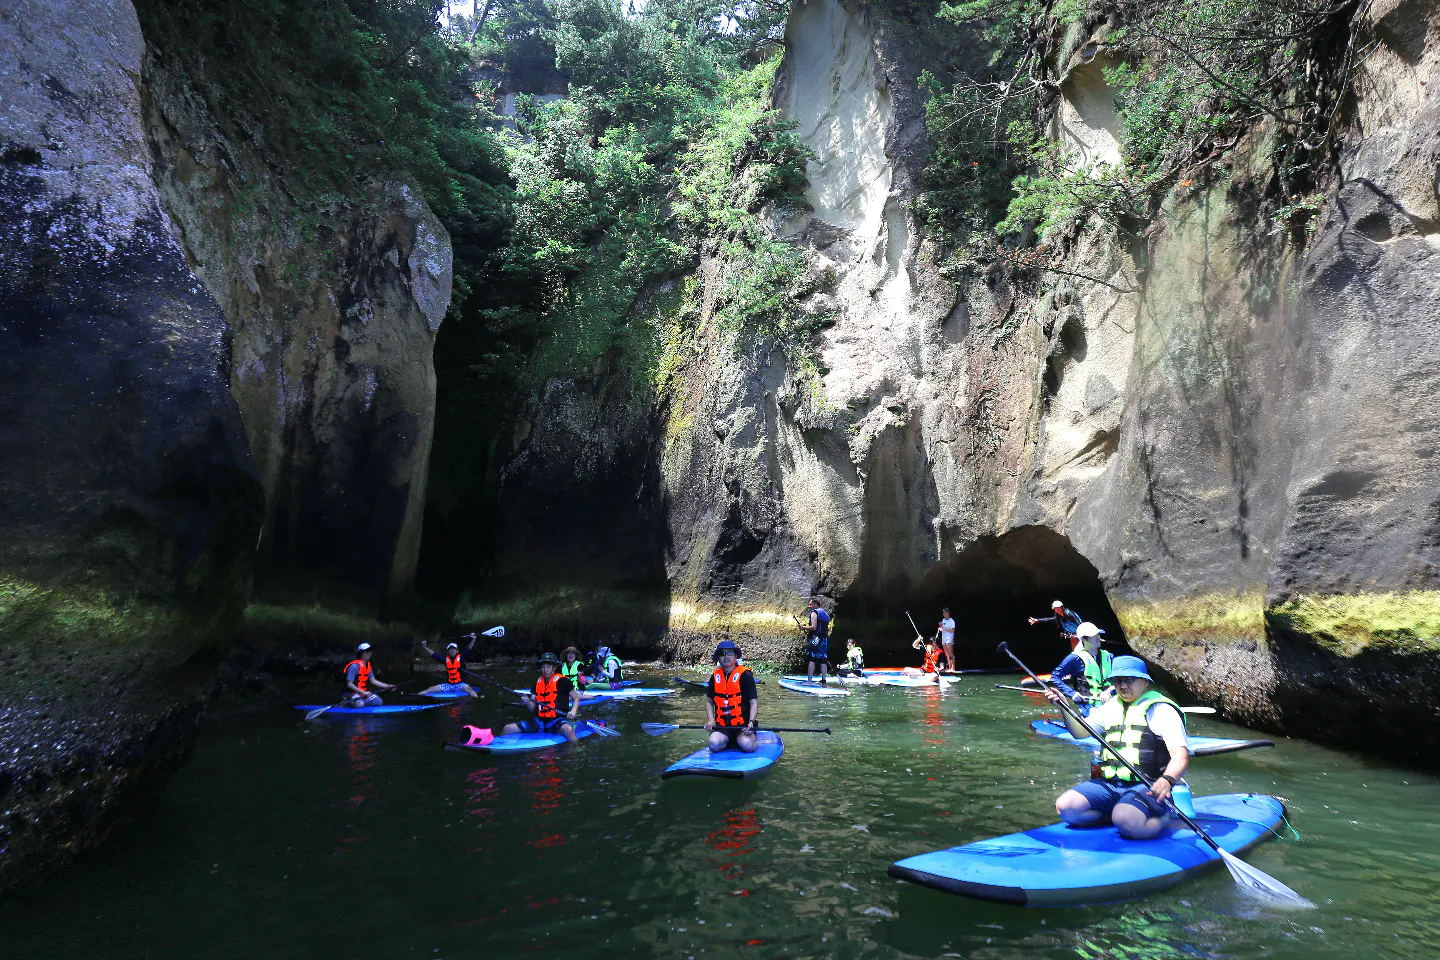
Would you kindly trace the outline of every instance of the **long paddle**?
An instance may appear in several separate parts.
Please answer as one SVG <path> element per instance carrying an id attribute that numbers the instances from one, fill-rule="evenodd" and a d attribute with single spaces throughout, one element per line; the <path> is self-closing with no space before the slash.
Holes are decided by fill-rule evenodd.
<path id="1" fill-rule="evenodd" d="M 677 676 L 673 676 L 672 679 L 675 683 L 700 689 L 708 689 L 708 684 L 703 682 Z M 765 681 L 758 679 L 754 679 L 756 685 L 764 685 Z"/>
<path id="2" fill-rule="evenodd" d="M 1171 801 L 1170 806 L 1183 821 L 1220 856 L 1238 887 L 1244 892 L 1264 899 L 1276 905 L 1301 909 L 1316 906 L 1283 884 L 1225 850 L 1189 816 Z M 1119 760 L 1131 773 L 1148 786 L 1153 786 L 1153 780 L 1148 777 L 1098 733 L 1063 695 L 1057 694 L 1057 704 L 1107 751 Z M 997 649 L 1010 658 L 1027 674 L 1049 692 L 1053 687 L 1043 681 L 1008 648 L 1008 643 L 1002 642 Z"/>
<path id="3" fill-rule="evenodd" d="M 641 724 L 642 730 L 653 737 L 657 737 L 676 730 L 704 730 L 705 726 L 647 722 Z M 832 734 L 830 728 L 784 728 L 767 726 L 758 729 L 776 732 L 798 733 L 796 732 Z"/>
<path id="4" fill-rule="evenodd" d="M 505 692 L 513 697 L 515 691 L 496 681 L 462 667 L 461 672 L 473 678 Z M 618 737 L 622 734 L 601 725 L 578 719 L 575 723 L 585 723 L 594 733 L 606 737 Z"/>
<path id="5" fill-rule="evenodd" d="M 347 696 L 339 702 L 309 711 L 305 714 L 303 719 L 307 720 L 311 720 L 319 716 L 332 709 L 343 707 L 346 703 L 350 702 L 351 697 Z M 393 685 L 388 689 L 396 690 L 403 686 L 413 683 L 417 678 L 413 678 Z"/>
<path id="6" fill-rule="evenodd" d="M 1209 706 L 1200 706 L 1183 706 L 1179 708 L 1183 713 L 1193 715 L 1216 715 L 1216 708 Z M 1020 686 L 996 683 L 994 688 L 1018 691 L 1034 695 L 1043 694 L 1043 691 Z"/>

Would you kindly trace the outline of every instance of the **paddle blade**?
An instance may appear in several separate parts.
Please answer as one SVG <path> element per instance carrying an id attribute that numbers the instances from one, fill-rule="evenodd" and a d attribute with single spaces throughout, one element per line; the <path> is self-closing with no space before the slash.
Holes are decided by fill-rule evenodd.
<path id="1" fill-rule="evenodd" d="M 678 729 L 680 725 L 654 722 L 646 722 L 641 724 L 642 730 L 647 734 L 653 737 L 657 737 Z"/>
<path id="2" fill-rule="evenodd" d="M 304 716 L 303 720 L 311 720 L 331 709 L 331 706 L 325 706 L 307 712 Z"/>
<path id="3" fill-rule="evenodd" d="M 1214 707 L 1206 706 L 1185 706 L 1181 708 L 1182 712 L 1188 715 L 1213 715 L 1217 712 Z"/>
<path id="4" fill-rule="evenodd" d="M 1288 909 L 1313 909 L 1315 904 L 1298 894 L 1282 883 L 1223 849 L 1217 849 L 1238 888 L 1247 894 L 1272 906 Z"/>
<path id="5" fill-rule="evenodd" d="M 495 638 L 503 638 L 505 635 L 505 630 L 504 626 L 497 626 L 482 632 L 483 636 Z"/>
<path id="6" fill-rule="evenodd" d="M 611 729 L 606 726 L 600 721 L 585 721 L 583 720 L 578 722 L 584 724 L 595 734 L 604 737 L 621 737 L 620 732 Z"/>

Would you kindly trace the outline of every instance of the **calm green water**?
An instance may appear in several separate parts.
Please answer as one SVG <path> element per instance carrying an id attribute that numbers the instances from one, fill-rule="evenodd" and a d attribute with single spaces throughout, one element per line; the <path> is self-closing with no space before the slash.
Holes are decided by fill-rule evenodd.
<path id="1" fill-rule="evenodd" d="M 437 750 L 462 717 L 488 725 L 494 698 L 409 718 L 304 722 L 287 710 L 211 724 L 194 757 L 140 822 L 59 879 L 0 903 L 0 955 L 9 958 L 331 958 L 568 956 L 712 957 L 1221 958 L 1434 958 L 1440 951 L 1440 785 L 1433 776 L 1286 740 L 1270 750 L 1195 761 L 1194 792 L 1259 791 L 1284 796 L 1303 840 L 1263 844 L 1250 859 L 1321 906 L 1301 914 L 1268 913 L 1237 897 L 1224 870 L 1152 898 L 1098 908 L 1029 910 L 966 900 L 892 881 L 884 871 L 896 858 L 1052 821 L 1054 795 L 1085 773 L 1085 753 L 1029 734 L 1032 700 L 992 688 L 994 678 L 967 680 L 947 692 L 865 689 L 844 700 L 778 691 L 773 678 L 762 688 L 762 716 L 776 725 L 831 725 L 836 736 L 787 735 L 785 757 L 767 780 L 661 783 L 658 772 L 699 744 L 687 731 L 652 739 L 638 731 L 641 720 L 703 720 L 699 694 L 595 708 L 626 733 L 622 740 L 589 740 L 569 750 L 496 759 Z M 1237 729 L 1199 719 L 1194 732 L 1236 735 Z M 642 671 L 648 685 L 660 685 L 671 671 Z"/>

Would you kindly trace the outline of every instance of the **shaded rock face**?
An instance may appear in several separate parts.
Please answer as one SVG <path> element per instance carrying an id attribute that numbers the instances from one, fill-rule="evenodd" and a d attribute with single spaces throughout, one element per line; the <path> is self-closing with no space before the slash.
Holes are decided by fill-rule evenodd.
<path id="1" fill-rule="evenodd" d="M 140 77 L 143 41 L 130 3 L 93 0 L 84 3 L 10 5 L 0 12 L 0 498 L 0 886 L 0 890 L 51 869 L 99 840 L 120 812 L 183 760 L 220 657 L 243 608 L 261 509 L 260 488 L 229 382 L 231 334 L 222 310 L 190 270 L 154 183 L 141 117 Z"/>
<path id="2" fill-rule="evenodd" d="M 434 421 L 433 339 L 449 306 L 452 275 L 450 239 L 412 182 L 370 182 L 365 203 L 317 212 L 304 208 L 223 108 L 211 105 L 203 78 L 187 74 L 188 65 L 152 50 L 145 63 L 145 121 L 155 154 L 159 188 L 195 273 L 223 309 L 234 330 L 232 382 L 266 495 L 265 523 L 259 550 L 259 574 L 271 580 L 315 579 L 399 602 L 409 594 L 414 582 Z"/>

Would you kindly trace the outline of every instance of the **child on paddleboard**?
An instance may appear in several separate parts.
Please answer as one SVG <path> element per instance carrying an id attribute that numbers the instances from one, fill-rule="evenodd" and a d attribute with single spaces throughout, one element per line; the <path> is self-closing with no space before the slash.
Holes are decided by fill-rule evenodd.
<path id="1" fill-rule="evenodd" d="M 740 650 L 731 640 L 721 640 L 712 655 L 717 665 L 707 686 L 705 730 L 709 731 L 708 748 L 713 753 L 732 748 L 745 752 L 754 752 L 757 746 L 756 721 L 758 710 L 758 696 L 753 675 L 749 668 L 739 664 Z"/>
<path id="2" fill-rule="evenodd" d="M 912 648 L 923 650 L 924 658 L 921 668 L 909 667 L 904 668 L 904 675 L 911 677 L 929 677 L 937 683 L 939 679 L 940 661 L 943 656 L 943 651 L 937 638 L 931 637 L 922 641 L 919 637 L 912 641 Z"/>
<path id="3" fill-rule="evenodd" d="M 862 648 L 852 638 L 846 640 L 846 665 L 837 668 L 837 674 L 841 676 L 853 676 L 861 678 L 865 677 L 864 670 L 864 657 Z"/>
<path id="4" fill-rule="evenodd" d="M 451 694 L 463 694 L 473 697 L 478 697 L 477 691 L 464 681 L 462 674 L 466 658 L 477 640 L 477 633 L 468 634 L 469 641 L 463 653 L 455 641 L 448 642 L 444 656 L 434 652 L 424 640 L 420 644 L 427 654 L 433 659 L 442 663 L 446 672 L 446 681 L 421 691 L 421 695 L 440 693 Z"/>
<path id="5" fill-rule="evenodd" d="M 352 707 L 380 706 L 383 702 L 381 697 L 369 689 L 371 685 L 380 689 L 392 689 L 394 685 L 382 682 L 375 673 L 370 662 L 372 654 L 370 643 L 360 643 L 357 648 L 357 658 L 346 665 L 344 674 L 346 687 L 351 693 L 346 705 Z"/>
<path id="6" fill-rule="evenodd" d="M 590 669 L 590 684 L 604 684 L 610 689 L 620 689 L 623 685 L 623 663 L 602 640 L 596 640 L 594 648 L 594 657 Z"/>
<path id="7" fill-rule="evenodd" d="M 522 695 L 522 701 L 534 713 L 532 718 L 507 724 L 503 729 L 502 734 L 531 733 L 559 733 L 572 743 L 577 740 L 573 724 L 577 717 L 581 698 L 580 692 L 571 682 L 560 674 L 561 662 L 553 652 L 545 652 L 538 660 L 539 676 L 529 693 Z"/>

